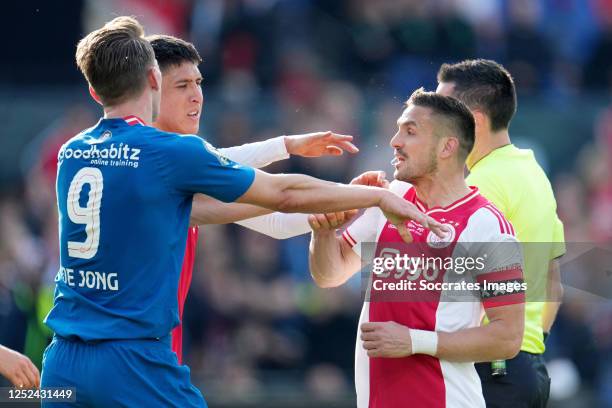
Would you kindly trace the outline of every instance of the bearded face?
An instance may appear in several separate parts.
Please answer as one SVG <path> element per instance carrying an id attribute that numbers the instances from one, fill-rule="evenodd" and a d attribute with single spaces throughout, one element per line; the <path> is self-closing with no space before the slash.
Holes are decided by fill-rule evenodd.
<path id="1" fill-rule="evenodd" d="M 398 130 L 391 141 L 391 145 L 394 149 L 394 178 L 398 180 L 413 183 L 436 172 L 438 168 L 437 147 L 437 138 L 433 133 L 433 128 L 432 117 L 430 109 L 424 107 L 409 105 L 404 111 L 398 120 Z"/>

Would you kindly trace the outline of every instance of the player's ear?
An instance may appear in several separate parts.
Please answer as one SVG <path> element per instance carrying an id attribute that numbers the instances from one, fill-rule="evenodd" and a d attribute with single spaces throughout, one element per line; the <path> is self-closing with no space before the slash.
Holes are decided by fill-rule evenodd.
<path id="1" fill-rule="evenodd" d="M 162 79 L 162 75 L 160 70 L 156 64 L 155 66 L 148 70 L 147 77 L 149 85 L 152 89 L 157 91 L 161 90 Z"/>
<path id="2" fill-rule="evenodd" d="M 98 104 L 103 105 L 103 104 L 100 97 L 99 96 L 91 85 L 88 86 L 90 96 L 95 100 Z"/>
<path id="3" fill-rule="evenodd" d="M 455 155 L 459 148 L 459 142 L 458 138 L 454 137 L 446 137 L 441 140 L 442 143 L 440 149 L 440 157 L 445 159 L 451 157 Z"/>
<path id="4" fill-rule="evenodd" d="M 490 121 L 487 115 L 481 111 L 479 110 L 472 110 L 473 118 L 474 116 L 475 124 L 477 129 L 489 129 L 490 127 Z"/>

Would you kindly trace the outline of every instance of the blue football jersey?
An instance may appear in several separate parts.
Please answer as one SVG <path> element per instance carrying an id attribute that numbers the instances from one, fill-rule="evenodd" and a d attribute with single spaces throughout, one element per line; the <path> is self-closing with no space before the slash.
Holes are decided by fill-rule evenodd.
<path id="1" fill-rule="evenodd" d="M 57 275 L 54 304 L 45 321 L 52 330 L 63 337 L 78 337 L 84 340 L 147 338 L 159 338 L 167 335 L 178 322 L 177 294 L 180 269 L 184 254 L 193 194 L 199 192 L 226 202 L 232 202 L 245 193 L 254 180 L 254 170 L 231 161 L 220 154 L 209 144 L 197 136 L 168 133 L 144 125 L 134 117 L 125 119 L 102 119 L 93 127 L 82 132 L 63 145 L 58 154 L 57 193 L 59 215 L 60 267 Z"/>

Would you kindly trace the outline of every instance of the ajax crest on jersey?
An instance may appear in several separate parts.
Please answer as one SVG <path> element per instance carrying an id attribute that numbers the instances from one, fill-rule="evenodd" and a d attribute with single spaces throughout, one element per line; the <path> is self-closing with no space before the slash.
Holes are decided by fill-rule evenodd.
<path id="1" fill-rule="evenodd" d="M 427 242 L 430 247 L 438 249 L 444 248 L 450 245 L 455 239 L 456 231 L 453 225 L 449 224 L 443 224 L 446 228 L 445 236 L 441 238 L 432 231 L 430 231 L 427 238 Z"/>

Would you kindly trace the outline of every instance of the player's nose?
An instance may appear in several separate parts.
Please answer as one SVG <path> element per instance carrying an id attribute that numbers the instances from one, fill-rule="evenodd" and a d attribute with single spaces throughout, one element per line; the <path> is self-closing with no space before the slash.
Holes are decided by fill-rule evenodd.
<path id="1" fill-rule="evenodd" d="M 399 136 L 399 132 L 397 132 L 391 139 L 389 144 L 390 144 L 391 147 L 395 149 L 400 149 L 402 146 L 401 142 L 401 138 Z"/>
<path id="2" fill-rule="evenodd" d="M 198 95 L 197 93 L 190 96 L 190 101 L 191 103 L 195 103 L 202 104 L 203 103 L 203 99 L 202 95 Z"/>

